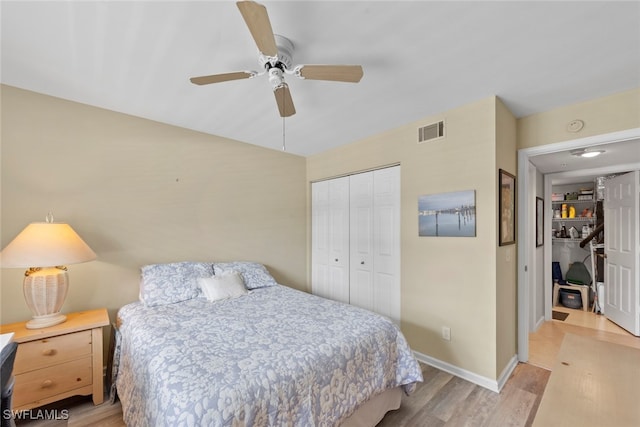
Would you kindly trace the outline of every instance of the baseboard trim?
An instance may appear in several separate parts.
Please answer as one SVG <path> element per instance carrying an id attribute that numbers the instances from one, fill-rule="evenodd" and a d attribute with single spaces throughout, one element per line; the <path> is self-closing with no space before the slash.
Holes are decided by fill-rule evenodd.
<path id="1" fill-rule="evenodd" d="M 464 369 L 416 351 L 413 351 L 415 357 L 419 361 L 466 380 L 494 392 L 499 393 L 505 384 L 518 363 L 517 356 L 513 355 L 509 362 L 497 380 L 495 380 L 485 377 Z"/>

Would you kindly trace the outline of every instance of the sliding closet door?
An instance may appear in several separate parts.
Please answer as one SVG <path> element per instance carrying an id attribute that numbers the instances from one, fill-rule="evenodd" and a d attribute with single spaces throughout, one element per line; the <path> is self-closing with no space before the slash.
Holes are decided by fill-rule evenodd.
<path id="1" fill-rule="evenodd" d="M 350 176 L 350 303 L 386 316 L 399 323 L 400 321 L 400 166 Z"/>
<path id="2" fill-rule="evenodd" d="M 316 295 L 348 303 L 349 297 L 349 177 L 343 177 L 312 184 L 312 292 Z"/>

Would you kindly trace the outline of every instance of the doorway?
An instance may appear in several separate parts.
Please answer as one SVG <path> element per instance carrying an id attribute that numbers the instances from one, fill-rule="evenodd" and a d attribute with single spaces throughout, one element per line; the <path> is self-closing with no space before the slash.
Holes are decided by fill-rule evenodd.
<path id="1" fill-rule="evenodd" d="M 620 143 L 640 138 L 640 128 L 634 129 L 524 149 L 518 150 L 518 193 L 527 196 L 518 198 L 519 219 L 518 224 L 518 277 L 517 281 L 518 291 L 518 360 L 525 363 L 529 358 L 529 331 L 536 328 L 531 323 L 534 318 L 531 311 L 536 308 L 531 296 L 541 292 L 544 302 L 544 318 L 533 321 L 538 322 L 551 319 L 551 271 L 545 265 L 551 265 L 551 244 L 543 245 L 544 260 L 541 265 L 531 253 L 536 247 L 529 231 L 535 224 L 535 217 L 532 213 L 532 205 L 535 200 L 535 194 L 530 194 L 532 174 L 530 168 L 535 166 L 535 157 L 550 154 L 607 144 Z M 551 206 L 551 178 L 576 178 L 588 175 L 594 176 L 605 175 L 632 170 L 640 169 L 640 162 L 612 164 L 594 169 L 573 170 L 565 172 L 545 173 L 544 188 L 545 206 Z M 545 209 L 544 230 L 545 236 L 551 236 L 551 210 Z M 537 287 L 534 280 L 535 276 L 544 277 L 541 290 Z"/>

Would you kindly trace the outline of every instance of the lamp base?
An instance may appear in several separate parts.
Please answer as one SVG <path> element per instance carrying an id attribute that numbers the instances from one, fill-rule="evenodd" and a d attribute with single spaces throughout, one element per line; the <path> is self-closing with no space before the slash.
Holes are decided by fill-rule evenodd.
<path id="1" fill-rule="evenodd" d="M 28 322 L 26 326 L 29 329 L 35 329 L 44 328 L 64 322 L 67 318 L 60 313 L 63 304 L 65 300 L 68 288 L 68 279 L 66 267 L 46 267 L 42 268 L 32 268 L 25 272 L 25 276 L 23 284 L 23 291 L 26 303 L 33 315 L 33 319 Z"/>
<path id="2" fill-rule="evenodd" d="M 66 321 L 66 316 L 60 313 L 53 314 L 41 316 L 35 316 L 30 320 L 25 325 L 27 329 L 37 329 L 49 327 L 58 324 L 62 323 Z"/>

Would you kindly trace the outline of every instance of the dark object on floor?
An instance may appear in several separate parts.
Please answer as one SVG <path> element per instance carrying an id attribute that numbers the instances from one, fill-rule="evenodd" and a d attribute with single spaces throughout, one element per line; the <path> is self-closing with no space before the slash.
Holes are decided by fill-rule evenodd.
<path id="1" fill-rule="evenodd" d="M 578 309 L 581 308 L 583 303 L 580 291 L 571 289 L 560 289 L 560 301 L 563 306 L 574 309 Z"/>
<path id="2" fill-rule="evenodd" d="M 558 311 L 552 311 L 552 319 L 555 320 L 563 321 L 568 317 L 569 313 L 560 312 Z"/>
<path id="3" fill-rule="evenodd" d="M 560 264 L 559 262 L 552 262 L 552 277 L 554 282 L 557 282 L 556 281 L 560 284 L 566 284 L 566 282 L 563 278 L 561 269 Z"/>
<path id="4" fill-rule="evenodd" d="M 0 397 L 1 403 L 0 422 L 0 426 L 5 427 L 15 427 L 15 424 L 11 415 L 13 395 L 13 390 L 15 381 L 15 377 L 13 375 L 13 367 L 17 350 L 17 343 L 14 340 L 3 347 L 0 353 L 0 364 L 1 368 L 0 373 L 1 385 L 0 389 L 1 393 Z"/>

